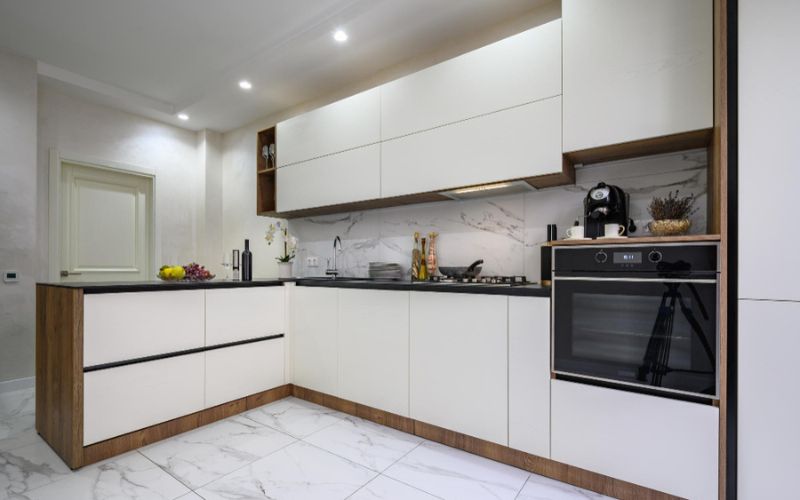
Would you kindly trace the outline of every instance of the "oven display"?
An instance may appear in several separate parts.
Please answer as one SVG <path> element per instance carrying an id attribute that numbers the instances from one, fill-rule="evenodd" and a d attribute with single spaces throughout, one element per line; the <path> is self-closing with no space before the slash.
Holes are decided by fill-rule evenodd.
<path id="1" fill-rule="evenodd" d="M 642 252 L 613 252 L 613 264 L 642 264 Z"/>

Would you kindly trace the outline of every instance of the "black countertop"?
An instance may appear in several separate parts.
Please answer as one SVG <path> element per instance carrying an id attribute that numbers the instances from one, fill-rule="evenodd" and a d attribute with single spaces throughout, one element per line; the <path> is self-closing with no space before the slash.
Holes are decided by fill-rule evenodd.
<path id="1" fill-rule="evenodd" d="M 76 289 L 82 289 L 85 294 L 122 293 L 129 292 L 239 288 L 275 286 L 280 286 L 287 282 L 295 282 L 297 286 L 389 290 L 484 294 L 496 295 L 546 297 L 550 297 L 550 288 L 541 286 L 537 284 L 512 286 L 504 285 L 464 284 L 449 284 L 429 282 L 386 281 L 352 278 L 340 278 L 335 280 L 322 278 L 294 278 L 290 279 L 258 279 L 251 281 L 214 280 L 202 282 L 188 282 L 146 281 L 142 282 L 40 283 L 44 285 Z"/>

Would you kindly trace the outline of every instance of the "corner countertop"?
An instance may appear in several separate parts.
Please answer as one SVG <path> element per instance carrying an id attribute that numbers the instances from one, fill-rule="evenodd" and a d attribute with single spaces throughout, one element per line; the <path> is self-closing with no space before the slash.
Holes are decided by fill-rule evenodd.
<path id="1" fill-rule="evenodd" d="M 258 279 L 250 281 L 215 280 L 200 282 L 168 282 L 164 281 L 118 282 L 39 283 L 39 285 L 76 289 L 82 289 L 85 294 L 98 294 L 155 291 L 240 288 L 278 286 L 288 282 L 294 282 L 297 286 L 387 290 L 463 293 L 516 296 L 550 297 L 550 288 L 535 284 L 513 286 L 473 284 L 445 284 L 429 282 L 394 281 L 383 281 L 360 278 L 340 278 L 335 280 L 324 278 L 293 278 L 289 279 Z"/>

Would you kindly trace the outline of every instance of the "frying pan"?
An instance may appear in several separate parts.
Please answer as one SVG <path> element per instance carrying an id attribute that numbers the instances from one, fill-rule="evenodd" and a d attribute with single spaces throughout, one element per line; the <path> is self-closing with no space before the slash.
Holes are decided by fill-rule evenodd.
<path id="1" fill-rule="evenodd" d="M 479 259 L 471 264 L 469 267 L 448 267 L 440 266 L 439 270 L 442 275 L 457 278 L 473 278 L 478 276 L 482 269 L 481 264 L 485 263 L 483 259 Z"/>

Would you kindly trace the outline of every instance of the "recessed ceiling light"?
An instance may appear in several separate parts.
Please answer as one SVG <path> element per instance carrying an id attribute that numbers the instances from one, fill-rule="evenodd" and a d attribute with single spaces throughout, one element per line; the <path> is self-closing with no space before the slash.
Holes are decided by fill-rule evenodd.
<path id="1" fill-rule="evenodd" d="M 239 87 L 244 90 L 248 90 L 252 89 L 252 83 L 246 80 L 241 80 L 239 83 Z"/>
<path id="2" fill-rule="evenodd" d="M 186 121 L 189 119 L 189 115 L 185 113 L 180 113 L 176 116 L 181 120 Z"/>
<path id="3" fill-rule="evenodd" d="M 344 30 L 340 29 L 338 29 L 333 33 L 333 37 L 335 41 L 342 43 L 348 40 L 348 35 Z"/>

